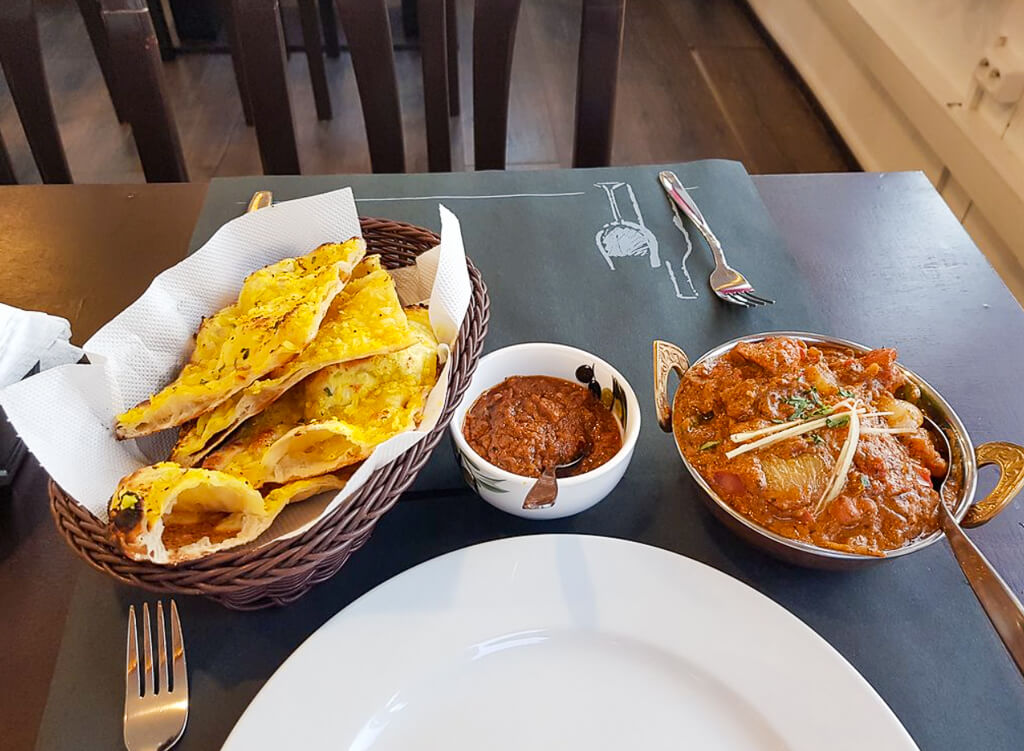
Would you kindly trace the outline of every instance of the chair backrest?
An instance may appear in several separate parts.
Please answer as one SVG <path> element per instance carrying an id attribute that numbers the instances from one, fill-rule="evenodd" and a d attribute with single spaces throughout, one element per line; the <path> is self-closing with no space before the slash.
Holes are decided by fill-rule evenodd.
<path id="1" fill-rule="evenodd" d="M 0 62 L 32 154 L 43 182 L 50 183 L 71 183 L 71 177 L 61 139 L 46 79 L 32 0 L 0 0 Z M 0 182 L 15 182 L 13 171 L 5 148 L 0 143 Z"/>
<path id="2" fill-rule="evenodd" d="M 346 34 L 363 111 L 373 172 L 404 172 L 405 154 L 398 88 L 386 0 L 335 0 L 341 24 Z M 610 160 L 617 75 L 621 53 L 625 0 L 584 0 L 581 20 L 573 166 L 603 166 Z M 504 169 L 506 161 L 508 111 L 512 60 L 521 0 L 475 0 L 473 28 L 473 105 L 475 164 L 477 169 Z M 457 114 L 458 106 L 454 29 L 454 0 L 417 0 L 420 35 L 429 169 L 434 172 L 451 170 L 450 114 Z M 263 43 L 258 46 L 244 37 L 241 42 L 245 64 L 254 56 L 276 60 L 280 55 L 271 53 L 265 29 Z M 286 81 L 272 86 L 263 80 L 274 110 L 280 115 L 282 102 L 288 102 Z M 271 145 L 260 133 L 261 114 L 252 106 L 262 153 L 281 150 L 281 144 Z M 277 0 L 233 0 L 237 3 L 265 6 Z M 294 144 L 294 136 L 281 129 L 282 137 Z M 245 21 L 254 26 L 258 23 L 254 14 Z M 269 18 L 258 22 L 265 27 L 272 23 Z"/>
<path id="3" fill-rule="evenodd" d="M 117 84 L 117 92 L 126 111 L 146 179 L 150 182 L 183 182 L 189 179 L 173 113 L 165 91 L 156 36 L 145 0 L 101 0 L 101 13 L 106 30 L 110 61 Z"/>

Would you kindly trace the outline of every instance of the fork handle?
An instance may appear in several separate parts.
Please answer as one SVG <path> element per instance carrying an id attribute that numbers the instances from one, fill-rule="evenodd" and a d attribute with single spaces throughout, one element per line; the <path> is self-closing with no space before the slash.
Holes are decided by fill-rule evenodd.
<path id="1" fill-rule="evenodd" d="M 704 237 L 710 247 L 716 263 L 723 266 L 727 266 L 721 244 L 712 231 L 703 215 L 690 195 L 674 172 L 666 170 L 659 173 L 659 181 L 672 202 L 681 212 L 691 220 Z"/>

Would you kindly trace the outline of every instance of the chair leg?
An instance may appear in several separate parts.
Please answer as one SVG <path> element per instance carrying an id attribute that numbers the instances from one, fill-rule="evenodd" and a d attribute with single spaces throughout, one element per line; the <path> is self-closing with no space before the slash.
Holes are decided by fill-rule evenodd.
<path id="1" fill-rule="evenodd" d="M 105 29 L 103 24 L 98 0 L 76 0 L 92 46 L 114 108 L 116 117 L 120 123 L 128 122 L 128 114 L 119 94 L 116 81 L 109 57 L 109 47 Z"/>
<path id="2" fill-rule="evenodd" d="M 302 30 L 304 46 L 312 84 L 317 115 L 319 120 L 330 120 L 332 116 L 332 109 L 326 74 L 321 41 L 321 24 L 316 0 L 298 0 L 298 6 Z"/>
<path id="3" fill-rule="evenodd" d="M 284 51 L 284 41 L 277 0 L 236 0 L 236 24 L 243 66 L 247 80 L 260 83 L 250 87 L 249 94 L 262 164 L 265 174 L 301 174 L 289 96 Z"/>
<path id="4" fill-rule="evenodd" d="M 406 39 L 416 39 L 419 35 L 418 4 L 417 0 L 401 0 L 401 16 L 403 31 Z"/>
<path id="5" fill-rule="evenodd" d="M 431 172 L 451 172 L 451 146 L 448 95 L 449 87 L 447 66 L 446 23 L 445 8 L 446 0 L 418 0 L 418 16 L 420 28 L 420 45 L 423 80 L 428 159 L 428 167 Z"/>
<path id="6" fill-rule="evenodd" d="M 226 29 L 235 78 L 241 102 L 244 120 L 247 126 L 253 126 L 253 118 L 252 109 L 237 31 L 235 0 L 219 0 Z"/>
<path id="7" fill-rule="evenodd" d="M 148 3 L 150 18 L 158 44 L 161 58 L 165 62 L 175 60 L 180 43 L 174 22 L 173 16 L 169 17 L 170 8 L 164 4 L 163 0 L 154 0 Z"/>
<path id="8" fill-rule="evenodd" d="M 473 105 L 474 161 L 476 170 L 505 169 L 511 68 L 521 0 L 475 0 L 473 20 Z"/>
<path id="9" fill-rule="evenodd" d="M 447 60 L 449 115 L 454 117 L 460 115 L 459 73 L 458 56 L 458 33 L 456 0 L 445 0 L 445 12 Z"/>
<path id="10" fill-rule="evenodd" d="M 0 134 L 0 185 L 16 184 L 16 179 L 11 161 L 4 142 Z"/>
<path id="11" fill-rule="evenodd" d="M 621 55 L 624 24 L 625 0 L 584 0 L 583 4 L 578 62 L 573 167 L 602 167 L 610 164 L 618 72 Z"/>
<path id="12" fill-rule="evenodd" d="M 405 171 L 405 155 L 401 111 L 394 60 L 391 30 L 386 0 L 337 0 L 336 6 L 341 24 L 347 38 L 363 112 L 372 169 L 376 173 L 400 173 Z"/>
<path id="13" fill-rule="evenodd" d="M 111 61 L 114 66 L 120 89 L 127 101 L 131 102 L 130 113 L 133 136 L 147 182 L 188 182 L 188 175 L 176 125 L 163 81 L 161 60 L 156 42 L 156 34 L 145 0 L 100 0 L 103 18 L 110 46 Z"/>
<path id="14" fill-rule="evenodd" d="M 288 40 L 288 29 L 287 20 L 284 11 L 284 7 L 278 3 L 278 13 L 284 46 L 285 58 L 289 62 L 291 58 L 291 49 Z"/>
<path id="15" fill-rule="evenodd" d="M 42 180 L 47 183 L 68 183 L 72 182 L 47 83 L 32 0 L 3 0 L 0 4 L 0 61 L 23 128 Z"/>
<path id="16" fill-rule="evenodd" d="M 339 58 L 341 52 L 338 31 L 337 19 L 334 7 L 333 0 L 318 0 L 324 39 L 324 49 L 327 56 L 333 59 Z"/>

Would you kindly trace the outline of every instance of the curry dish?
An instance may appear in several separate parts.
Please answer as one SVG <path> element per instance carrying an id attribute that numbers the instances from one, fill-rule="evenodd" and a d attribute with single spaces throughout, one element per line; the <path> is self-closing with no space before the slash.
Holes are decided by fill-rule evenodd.
<path id="1" fill-rule="evenodd" d="M 571 476 L 591 471 L 610 460 L 622 446 L 622 437 L 618 422 L 610 410 L 584 386 L 550 376 L 512 376 L 481 394 L 474 403 L 464 419 L 463 432 L 469 446 L 487 461 L 505 470 L 522 476 L 537 477 L 548 467 L 569 462 L 584 452 L 583 461 L 566 473 Z"/>
<path id="2" fill-rule="evenodd" d="M 939 496 L 932 482 L 945 476 L 948 465 L 924 426 L 922 412 L 914 403 L 920 394 L 898 366 L 894 349 L 879 349 L 864 353 L 777 336 L 760 342 L 741 342 L 724 355 L 691 367 L 682 379 L 673 410 L 673 429 L 684 456 L 722 500 L 749 519 L 778 534 L 824 547 L 862 554 L 883 555 L 937 529 Z"/>

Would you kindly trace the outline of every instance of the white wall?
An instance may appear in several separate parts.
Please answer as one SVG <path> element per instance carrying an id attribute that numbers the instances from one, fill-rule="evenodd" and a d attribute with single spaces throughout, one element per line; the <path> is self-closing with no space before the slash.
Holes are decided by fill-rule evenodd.
<path id="1" fill-rule="evenodd" d="M 863 166 L 870 170 L 920 169 L 925 172 L 1015 294 L 1024 302 L 1024 103 L 999 104 L 974 83 L 975 66 L 1000 36 L 1024 60 L 1024 0 L 747 0 L 807 82 Z"/>

